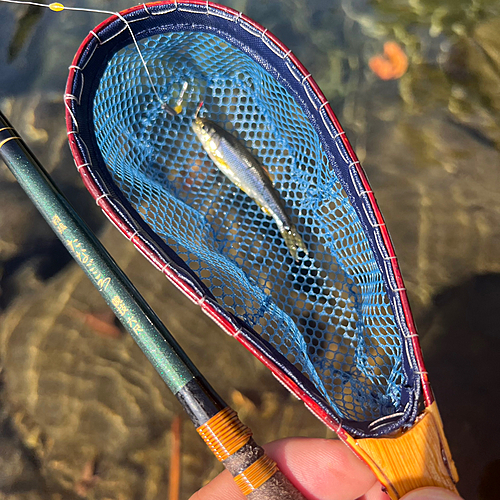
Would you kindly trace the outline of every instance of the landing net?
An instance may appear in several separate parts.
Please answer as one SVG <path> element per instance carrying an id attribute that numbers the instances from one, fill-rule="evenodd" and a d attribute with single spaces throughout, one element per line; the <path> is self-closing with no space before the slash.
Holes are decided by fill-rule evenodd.
<path id="1" fill-rule="evenodd" d="M 133 43 L 113 55 L 100 81 L 93 103 L 93 119 L 98 146 L 114 181 L 143 219 L 185 262 L 207 286 L 221 306 L 243 320 L 300 370 L 316 387 L 343 420 L 368 421 L 396 413 L 401 407 L 402 365 L 402 344 L 383 278 L 363 226 L 335 172 L 335 165 L 323 149 L 319 136 L 296 99 L 252 58 L 212 33 L 183 31 L 159 34 L 140 40 L 138 44 L 162 99 L 172 106 L 187 81 L 183 110 L 177 118 L 169 115 L 155 96 Z M 219 172 L 189 127 L 197 104 L 204 100 L 202 114 L 234 134 L 266 166 L 309 252 L 309 256 L 294 262 L 273 220 L 262 212 L 253 201 Z"/>

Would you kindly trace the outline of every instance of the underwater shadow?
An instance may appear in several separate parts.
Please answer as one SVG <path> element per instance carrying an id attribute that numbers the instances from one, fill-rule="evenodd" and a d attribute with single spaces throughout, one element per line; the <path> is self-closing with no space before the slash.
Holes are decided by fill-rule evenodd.
<path id="1" fill-rule="evenodd" d="M 493 273 L 476 276 L 435 296 L 432 307 L 420 323 L 425 326 L 421 329 L 422 346 L 425 356 L 425 361 L 444 423 L 446 433 L 460 477 L 458 488 L 464 498 L 486 500 L 497 498 L 494 492 L 499 490 L 500 475 L 488 473 L 493 463 L 498 463 L 500 435 L 497 411 L 499 400 L 500 372 L 498 368 L 500 348 L 500 274 Z"/>

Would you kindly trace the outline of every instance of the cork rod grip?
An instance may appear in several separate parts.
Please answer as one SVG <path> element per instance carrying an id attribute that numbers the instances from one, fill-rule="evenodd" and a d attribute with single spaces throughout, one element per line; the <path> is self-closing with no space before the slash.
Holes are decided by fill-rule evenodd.
<path id="1" fill-rule="evenodd" d="M 215 415 L 204 424 L 197 428 L 198 432 L 218 459 L 232 475 L 236 483 L 244 495 L 251 500 L 305 500 L 304 496 L 295 488 L 279 469 L 276 463 L 266 455 L 263 449 L 255 443 L 251 436 L 251 430 L 238 419 L 236 412 L 227 406 Z"/>

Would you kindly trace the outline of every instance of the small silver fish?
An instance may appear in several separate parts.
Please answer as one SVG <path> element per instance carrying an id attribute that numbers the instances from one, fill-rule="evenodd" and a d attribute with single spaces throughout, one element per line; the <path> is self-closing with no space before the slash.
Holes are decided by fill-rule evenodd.
<path id="1" fill-rule="evenodd" d="M 293 258 L 298 261 L 298 249 L 308 254 L 306 246 L 286 212 L 282 201 L 268 173 L 260 163 L 234 136 L 212 121 L 206 118 L 200 117 L 196 114 L 191 125 L 193 130 L 207 153 L 221 172 L 227 176 L 231 181 L 255 201 L 264 213 L 273 217 Z"/>

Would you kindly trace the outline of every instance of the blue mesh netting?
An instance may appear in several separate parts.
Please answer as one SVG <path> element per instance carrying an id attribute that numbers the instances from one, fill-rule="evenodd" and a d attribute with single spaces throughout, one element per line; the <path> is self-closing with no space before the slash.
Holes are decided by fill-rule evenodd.
<path id="1" fill-rule="evenodd" d="M 160 97 L 173 106 L 184 82 L 188 83 L 182 114 L 174 118 L 167 114 L 154 94 L 137 51 L 132 44 L 114 55 L 103 75 L 94 102 L 94 119 L 98 144 L 114 181 L 152 229 L 172 248 L 206 284 L 222 306 L 246 322 L 308 377 L 342 418 L 362 421 L 392 414 L 398 409 L 402 377 L 401 343 L 379 268 L 358 218 L 340 184 L 317 135 L 299 105 L 285 89 L 251 58 L 212 34 L 185 32 L 156 35 L 138 42 Z M 294 262 L 273 220 L 262 212 L 251 199 L 218 172 L 189 127 L 199 101 L 204 100 L 203 114 L 240 138 L 269 171 L 309 251 L 309 258 Z"/>

